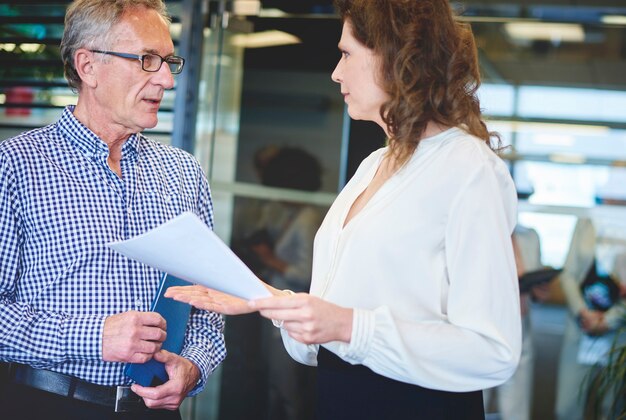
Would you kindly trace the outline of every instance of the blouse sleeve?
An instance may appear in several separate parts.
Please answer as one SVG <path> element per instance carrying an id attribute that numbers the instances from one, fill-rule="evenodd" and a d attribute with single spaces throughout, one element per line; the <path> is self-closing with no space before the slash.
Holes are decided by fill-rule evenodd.
<path id="1" fill-rule="evenodd" d="M 290 356 L 296 361 L 303 364 L 311 366 L 317 366 L 317 354 L 319 349 L 319 345 L 310 345 L 304 344 L 290 337 L 285 329 L 280 329 L 281 334 L 284 346 Z"/>

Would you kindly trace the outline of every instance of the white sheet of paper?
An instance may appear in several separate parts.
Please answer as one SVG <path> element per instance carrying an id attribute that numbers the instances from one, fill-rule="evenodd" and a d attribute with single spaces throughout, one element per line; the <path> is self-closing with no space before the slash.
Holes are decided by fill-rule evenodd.
<path id="1" fill-rule="evenodd" d="M 255 299 L 272 295 L 254 274 L 211 229 L 207 226 L 192 212 L 185 212 L 152 230 L 127 240 L 108 243 L 107 246 L 124 255 L 147 265 L 185 280 L 246 299 Z"/>

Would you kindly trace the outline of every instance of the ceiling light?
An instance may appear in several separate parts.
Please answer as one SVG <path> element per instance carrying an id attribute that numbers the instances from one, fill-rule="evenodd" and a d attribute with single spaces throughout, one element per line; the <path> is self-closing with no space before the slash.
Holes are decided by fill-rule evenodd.
<path id="1" fill-rule="evenodd" d="M 6 51 L 11 52 L 15 50 L 16 46 L 16 44 L 14 43 L 0 43 L 0 51 Z"/>
<path id="2" fill-rule="evenodd" d="M 21 51 L 25 52 L 26 53 L 35 53 L 39 51 L 41 47 L 45 47 L 44 46 L 43 44 L 35 43 L 21 43 L 19 47 Z"/>
<path id="3" fill-rule="evenodd" d="M 59 95 L 53 95 L 50 99 L 51 104 L 55 106 L 60 106 L 64 107 L 68 105 L 75 105 L 77 101 L 77 96 L 73 95 L 63 95 L 57 94 Z"/>
<path id="4" fill-rule="evenodd" d="M 599 136 L 605 136 L 609 134 L 611 130 L 608 126 L 599 125 L 567 123 L 537 122 L 516 121 L 508 120 L 491 120 L 488 124 L 490 129 L 496 130 L 521 132 L 530 133 L 570 133 L 575 132 L 576 135 Z"/>
<path id="5" fill-rule="evenodd" d="M 605 15 L 601 17 L 601 22 L 605 24 L 616 25 L 626 25 L 626 15 Z"/>
<path id="6" fill-rule="evenodd" d="M 554 163 L 582 164 L 586 162 L 585 156 L 577 154 L 549 154 L 549 160 Z"/>
<path id="7" fill-rule="evenodd" d="M 234 15 L 239 16 L 257 16 L 261 9 L 261 4 L 260 0 L 235 0 L 232 5 L 232 11 Z"/>
<path id="8" fill-rule="evenodd" d="M 583 42 L 585 38 L 585 34 L 582 25 L 570 23 L 556 23 L 534 22 L 508 22 L 504 24 L 505 30 L 509 37 L 518 40 L 539 40 L 557 42 Z"/>
<path id="9" fill-rule="evenodd" d="M 288 14 L 281 10 L 276 8 L 264 8 L 260 10 L 259 16 L 265 18 L 277 18 L 286 17 L 289 15 Z"/>
<path id="10" fill-rule="evenodd" d="M 174 22 L 170 24 L 170 33 L 174 39 L 179 39 L 181 36 L 182 28 L 182 24 L 179 22 Z"/>
<path id="11" fill-rule="evenodd" d="M 559 134 L 535 134 L 532 138 L 533 143 L 539 145 L 550 146 L 565 147 L 569 147 L 573 146 L 575 142 L 575 138 L 571 135 Z"/>
<path id="12" fill-rule="evenodd" d="M 231 37 L 231 42 L 233 46 L 247 48 L 258 48 L 296 44 L 303 42 L 297 37 L 288 33 L 276 30 L 268 30 L 270 31 L 257 32 L 249 34 L 236 34 Z"/>

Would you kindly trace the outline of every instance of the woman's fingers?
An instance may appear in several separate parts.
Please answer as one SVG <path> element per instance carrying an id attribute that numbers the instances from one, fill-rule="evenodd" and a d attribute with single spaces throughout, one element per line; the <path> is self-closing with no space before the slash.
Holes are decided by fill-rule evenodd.
<path id="1" fill-rule="evenodd" d="M 296 308 L 304 306 L 310 298 L 310 295 L 302 293 L 301 294 L 274 296 L 266 298 L 256 299 L 249 302 L 249 305 L 259 311 L 267 309 L 281 309 Z"/>
<path id="2" fill-rule="evenodd" d="M 166 291 L 165 296 L 183 302 L 190 304 L 197 308 L 220 313 L 226 315 L 238 315 L 252 312 L 256 309 L 251 308 L 246 300 L 221 292 L 201 286 L 185 286 L 171 287 Z"/>

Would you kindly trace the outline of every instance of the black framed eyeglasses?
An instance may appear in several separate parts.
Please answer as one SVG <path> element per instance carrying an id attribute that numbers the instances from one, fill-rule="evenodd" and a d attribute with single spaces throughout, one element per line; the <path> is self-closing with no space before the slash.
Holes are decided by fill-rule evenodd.
<path id="1" fill-rule="evenodd" d="M 155 72 L 159 71 L 164 61 L 167 64 L 172 74 L 179 74 L 183 69 L 185 61 L 183 57 L 171 55 L 164 58 L 157 54 L 147 54 L 141 55 L 99 50 L 90 50 L 91 52 L 110 55 L 123 58 L 139 60 L 142 66 L 142 70 L 149 72 Z"/>

